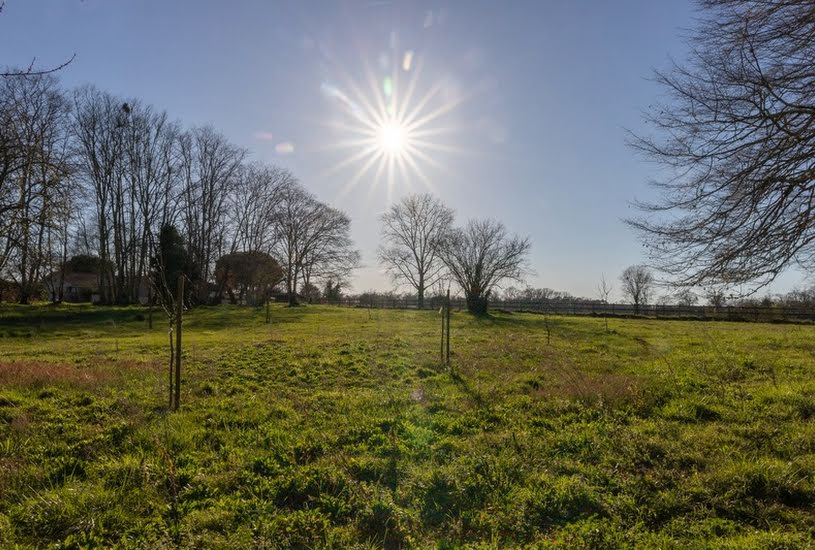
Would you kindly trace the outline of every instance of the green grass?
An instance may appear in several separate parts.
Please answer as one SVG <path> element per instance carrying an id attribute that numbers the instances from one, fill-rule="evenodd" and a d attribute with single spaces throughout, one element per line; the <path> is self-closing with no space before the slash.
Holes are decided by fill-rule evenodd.
<path id="1" fill-rule="evenodd" d="M 455 312 L 452 324 L 453 374 L 439 366 L 438 313 L 320 307 L 274 308 L 272 326 L 264 324 L 261 310 L 226 307 L 196 309 L 185 320 L 183 409 L 167 414 L 167 325 L 157 313 L 154 330 L 148 331 L 142 309 L 77 306 L 0 308 L 0 547 L 24 546 L 170 548 L 340 547 L 745 548 L 815 548 L 815 326 L 613 319 L 607 334 L 602 319 L 567 317 L 550 319 L 551 341 L 547 343 L 544 317 L 520 314 L 481 319 Z"/>

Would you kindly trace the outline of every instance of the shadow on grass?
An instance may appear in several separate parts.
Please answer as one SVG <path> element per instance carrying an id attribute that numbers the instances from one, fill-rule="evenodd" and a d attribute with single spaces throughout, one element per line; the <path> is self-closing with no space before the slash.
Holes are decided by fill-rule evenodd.
<path id="1" fill-rule="evenodd" d="M 563 321 L 555 316 L 507 313 L 490 314 L 479 316 L 469 314 L 465 312 L 466 316 L 480 327 L 486 327 L 490 326 L 523 328 L 531 330 L 545 330 L 548 326 L 550 330 L 563 325 Z"/>
<path id="2" fill-rule="evenodd" d="M 119 307 L 99 307 L 88 305 L 48 305 L 44 306 L 36 305 L 29 306 L 4 306 L 0 308 L 0 326 L 35 326 L 41 328 L 47 328 L 52 324 L 56 329 L 58 325 L 71 324 L 86 324 L 91 325 L 113 322 L 132 322 L 146 319 L 147 309 L 139 306 Z M 154 319 L 162 315 L 157 309 L 154 313 Z"/>
<path id="3" fill-rule="evenodd" d="M 450 375 L 451 378 L 455 385 L 480 409 L 488 405 L 488 401 L 482 393 L 473 387 L 471 383 L 458 372 L 455 369 Z"/>
<path id="4" fill-rule="evenodd" d="M 44 332 L 64 329 L 66 325 L 74 328 L 85 327 L 91 328 L 115 325 L 146 325 L 149 314 L 148 308 L 144 306 L 96 306 L 88 304 L 63 304 L 59 305 L 32 305 L 28 306 L 8 305 L 0 305 L 0 328 L 29 328 Z M 185 312 L 184 320 L 185 326 L 208 330 L 220 329 L 246 324 L 248 320 L 263 324 L 265 316 L 265 308 L 228 305 L 199 306 Z M 279 306 L 272 309 L 272 324 L 285 324 L 298 322 L 307 312 L 308 308 L 302 307 L 282 310 Z M 169 321 L 162 307 L 154 307 L 152 314 L 154 327 L 163 326 Z"/>

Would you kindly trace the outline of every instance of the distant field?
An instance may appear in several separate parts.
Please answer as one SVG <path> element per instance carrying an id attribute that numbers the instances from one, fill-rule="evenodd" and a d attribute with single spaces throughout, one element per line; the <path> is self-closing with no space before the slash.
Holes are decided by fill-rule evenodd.
<path id="1" fill-rule="evenodd" d="M 452 323 L 453 375 L 439 365 L 438 313 L 322 307 L 274 308 L 269 326 L 260 310 L 226 307 L 196 309 L 185 320 L 183 409 L 166 413 L 167 327 L 157 312 L 154 330 L 148 332 L 142 309 L 77 306 L 0 306 L 0 547 L 58 545 L 62 548 L 117 545 L 134 548 L 507 547 L 805 548 L 815 546 L 815 326 L 611 319 L 607 333 L 602 319 L 500 314 L 486 320 L 455 312 Z"/>

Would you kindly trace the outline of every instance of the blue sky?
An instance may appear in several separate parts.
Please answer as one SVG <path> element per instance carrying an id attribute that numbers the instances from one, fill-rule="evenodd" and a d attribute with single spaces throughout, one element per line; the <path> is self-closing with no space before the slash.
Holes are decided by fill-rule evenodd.
<path id="1" fill-rule="evenodd" d="M 683 0 L 456 2 L 328 2 L 101 0 L 8 0 L 0 19 L 0 65 L 27 65 L 35 55 L 39 65 L 57 64 L 76 52 L 76 60 L 59 74 L 67 87 L 86 83 L 158 106 L 187 125 L 211 124 L 258 159 L 290 168 L 318 197 L 346 211 L 353 218 L 353 234 L 367 267 L 358 271 L 355 290 L 391 288 L 376 264 L 379 213 L 405 193 L 430 189 L 457 211 L 459 222 L 475 216 L 501 219 L 512 231 L 532 237 L 531 261 L 536 273 L 527 282 L 592 297 L 601 274 L 614 281 L 625 266 L 643 261 L 641 244 L 621 220 L 633 213 L 629 201 L 651 195 L 646 183 L 658 174 L 656 168 L 636 156 L 625 144 L 625 129 L 642 130 L 641 112 L 659 97 L 659 90 L 649 79 L 652 69 L 666 66 L 670 57 L 683 58 L 682 29 L 693 26 L 694 5 Z M 370 120 L 366 106 L 391 91 L 400 106 L 412 78 L 416 82 L 405 112 L 417 111 L 419 137 L 414 140 L 413 168 L 406 160 L 390 179 L 386 168 L 377 177 L 375 161 L 360 175 L 369 158 L 354 129 L 359 123 L 353 111 Z M 787 289 L 798 279 L 788 275 L 771 290 Z"/>

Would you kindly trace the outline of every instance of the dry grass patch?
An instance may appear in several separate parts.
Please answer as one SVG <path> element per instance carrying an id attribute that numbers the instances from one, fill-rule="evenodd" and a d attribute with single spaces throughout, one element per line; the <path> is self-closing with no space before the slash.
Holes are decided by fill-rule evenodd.
<path id="1" fill-rule="evenodd" d="M 611 405 L 619 405 L 630 403 L 641 391 L 644 385 L 643 377 L 626 374 L 616 373 L 596 373 L 558 368 L 550 370 L 546 379 L 536 390 L 536 394 L 543 398 L 558 398 L 577 401 L 587 404 L 601 403 Z"/>
<path id="2" fill-rule="evenodd" d="M 158 361 L 143 362 L 132 360 L 108 361 L 104 362 L 96 361 L 89 364 L 81 365 L 59 362 L 50 362 L 34 360 L 24 360 L 22 361 L 0 362 L 0 387 L 33 388 L 49 385 L 66 385 L 87 388 L 91 388 L 121 380 L 125 376 L 130 373 L 155 371 Z"/>

